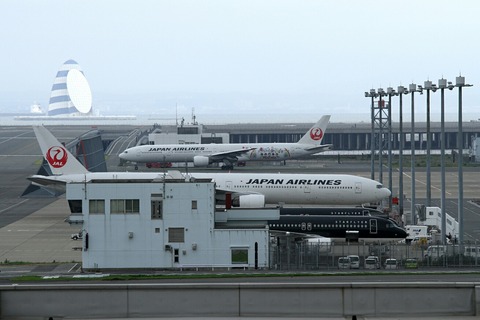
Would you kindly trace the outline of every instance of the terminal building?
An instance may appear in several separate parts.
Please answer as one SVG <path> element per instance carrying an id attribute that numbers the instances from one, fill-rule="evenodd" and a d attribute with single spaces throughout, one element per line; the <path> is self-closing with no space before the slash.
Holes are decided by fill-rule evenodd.
<path id="1" fill-rule="evenodd" d="M 164 125 L 155 127 L 153 133 L 149 137 L 148 142 L 142 140 L 142 144 L 185 143 L 277 143 L 293 143 L 298 142 L 311 126 L 311 123 L 270 123 L 244 124 L 207 125 L 194 129 L 189 126 Z M 364 122 L 358 123 L 341 123 L 331 122 L 328 126 L 322 143 L 334 145 L 334 149 L 324 154 L 335 154 L 339 152 L 357 154 L 370 154 L 372 141 L 378 140 L 379 131 L 375 131 L 373 140 L 371 123 Z M 400 133 L 399 123 L 395 121 L 392 125 L 392 150 L 396 151 L 400 149 L 401 134 L 403 138 L 403 154 L 409 154 L 413 142 L 416 152 L 421 153 L 427 151 L 427 125 L 424 121 L 415 123 L 415 136 L 411 139 L 411 128 L 410 123 L 404 123 L 402 133 Z M 480 134 L 480 121 L 463 122 L 463 143 L 464 155 L 471 155 L 473 160 L 476 154 L 475 150 Z M 447 151 L 458 150 L 457 142 L 458 136 L 458 122 L 445 122 L 445 147 Z M 431 149 L 438 153 L 441 148 L 441 124 L 433 121 L 430 125 L 431 143 Z M 185 130 L 197 130 L 198 136 L 193 139 L 193 132 Z M 382 133 L 384 143 L 386 143 L 387 132 Z M 167 142 L 166 137 L 175 137 Z M 387 150 L 385 145 L 383 150 Z"/>
<path id="2" fill-rule="evenodd" d="M 96 180 L 86 183 L 67 183 L 66 195 L 72 214 L 70 220 L 82 220 L 82 267 L 87 270 L 134 268 L 151 269 L 238 268 L 267 268 L 269 263 L 269 232 L 266 221 L 279 219 L 279 209 L 266 208 L 252 209 L 217 209 L 215 201 L 215 183 L 209 179 L 197 180 L 188 180 L 171 172 L 167 174 L 159 174 L 158 179 L 148 180 L 108 181 Z"/>

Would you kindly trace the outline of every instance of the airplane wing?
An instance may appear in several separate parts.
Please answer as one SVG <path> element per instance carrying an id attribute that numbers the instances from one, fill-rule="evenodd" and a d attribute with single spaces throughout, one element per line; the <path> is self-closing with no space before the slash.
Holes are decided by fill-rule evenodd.
<path id="1" fill-rule="evenodd" d="M 228 189 L 224 189 L 216 187 L 216 194 L 219 195 L 223 196 L 228 193 L 232 195 L 232 197 L 235 197 L 245 195 L 264 195 L 258 192 L 248 191 L 237 191 Z"/>
<path id="2" fill-rule="evenodd" d="M 242 148 L 244 149 L 240 149 L 223 152 L 214 153 L 210 155 L 209 156 L 210 159 L 217 162 L 221 161 L 225 159 L 232 161 L 237 161 L 238 157 L 251 151 L 257 149 L 255 148 Z"/>
<path id="3" fill-rule="evenodd" d="M 306 151 L 310 151 L 323 152 L 328 150 L 332 150 L 333 148 L 333 144 L 323 144 L 325 145 L 320 145 L 311 147 L 306 149 Z"/>
<path id="4" fill-rule="evenodd" d="M 304 240 L 315 239 L 319 240 L 319 242 L 328 242 L 330 238 L 328 238 L 314 234 L 312 234 L 297 232 L 284 231 L 276 230 L 269 230 L 271 236 L 292 236 L 300 240 Z"/>
<path id="5" fill-rule="evenodd" d="M 34 175 L 26 178 L 31 181 L 32 181 L 32 183 L 38 186 L 60 185 L 65 185 L 66 181 L 61 179 L 57 179 L 56 176 L 55 176 Z"/>

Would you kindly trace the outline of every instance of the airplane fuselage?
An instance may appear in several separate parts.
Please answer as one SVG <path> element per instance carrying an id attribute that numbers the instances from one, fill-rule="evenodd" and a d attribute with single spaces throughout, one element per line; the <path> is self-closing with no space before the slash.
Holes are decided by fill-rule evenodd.
<path id="1" fill-rule="evenodd" d="M 237 156 L 238 161 L 249 161 L 254 160 L 258 161 L 271 160 L 287 160 L 318 153 L 318 150 L 308 151 L 308 148 L 312 148 L 313 145 L 293 143 L 274 143 L 270 144 L 215 144 L 187 145 L 183 144 L 171 145 L 146 145 L 128 149 L 120 157 L 129 161 L 142 163 L 147 162 L 193 162 L 196 156 L 210 157 L 217 153 L 222 153 L 244 149 L 248 151 Z"/>
<path id="2" fill-rule="evenodd" d="M 227 173 L 218 173 L 213 175 L 210 173 L 195 173 L 191 176 L 202 178 L 212 178 L 216 183 L 217 189 L 235 191 L 241 193 L 257 193 L 265 195 L 265 202 L 271 204 L 284 203 L 301 204 L 334 205 L 356 205 L 366 203 L 381 201 L 390 195 L 390 191 L 378 182 L 373 180 L 357 176 L 337 174 L 269 174 Z"/>
<path id="3" fill-rule="evenodd" d="M 406 231 L 391 220 L 386 218 L 369 216 L 343 216 L 321 215 L 304 216 L 294 215 L 281 215 L 279 220 L 268 221 L 268 225 L 270 230 L 310 235 L 315 235 L 333 239 L 337 241 L 344 241 L 347 239 L 355 241 L 388 241 L 405 239 L 407 235 Z"/>
<path id="4" fill-rule="evenodd" d="M 199 179 L 212 179 L 217 184 L 215 189 L 246 197 L 250 195 L 263 195 L 266 204 L 276 204 L 280 203 L 291 204 L 342 205 L 356 205 L 380 201 L 390 196 L 390 191 L 377 181 L 357 176 L 337 174 L 280 174 L 226 173 L 189 173 L 191 177 Z M 117 181 L 122 180 L 161 179 L 164 174 L 155 172 L 143 173 L 124 172 L 110 173 L 105 173 L 67 174 L 59 176 L 33 176 L 28 179 L 41 184 L 57 181 L 66 183 L 71 182 L 88 182 L 94 180 L 108 180 Z"/>

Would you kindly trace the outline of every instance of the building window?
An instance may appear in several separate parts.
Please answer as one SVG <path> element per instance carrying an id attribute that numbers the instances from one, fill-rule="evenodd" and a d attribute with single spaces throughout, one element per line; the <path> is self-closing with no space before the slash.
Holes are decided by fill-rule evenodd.
<path id="1" fill-rule="evenodd" d="M 183 228 L 169 228 L 168 231 L 168 242 L 184 243 L 185 241 L 185 229 Z"/>
<path id="2" fill-rule="evenodd" d="M 232 248 L 231 251 L 231 263 L 234 264 L 248 264 L 248 248 Z"/>
<path id="3" fill-rule="evenodd" d="M 139 199 L 112 199 L 110 202 L 110 212 L 113 214 L 125 214 L 138 213 L 140 212 L 139 207 Z"/>
<path id="4" fill-rule="evenodd" d="M 105 214 L 105 200 L 101 199 L 102 200 L 98 199 L 99 200 L 89 200 L 89 213 L 92 214 Z"/>
<path id="5" fill-rule="evenodd" d="M 197 200 L 192 200 L 192 209 L 197 209 Z"/>
<path id="6" fill-rule="evenodd" d="M 68 205 L 69 203 L 70 210 L 72 214 L 75 213 L 82 213 L 82 200 L 68 200 Z"/>
<path id="7" fill-rule="evenodd" d="M 163 198 L 162 194 L 152 194 L 151 197 L 151 219 L 162 219 L 163 217 Z"/>

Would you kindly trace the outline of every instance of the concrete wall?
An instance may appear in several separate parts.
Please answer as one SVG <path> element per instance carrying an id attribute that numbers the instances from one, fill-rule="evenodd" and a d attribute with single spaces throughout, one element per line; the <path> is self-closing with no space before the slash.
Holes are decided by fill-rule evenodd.
<path id="1" fill-rule="evenodd" d="M 93 284 L 70 283 L 63 285 L 16 285 L 0 286 L 0 319 L 44 319 L 49 317 L 58 318 L 68 317 L 73 318 L 175 317 L 184 316 L 206 317 L 213 316 L 259 316 L 282 317 L 341 317 L 346 316 L 393 317 L 410 316 L 423 317 L 446 316 L 467 316 L 480 315 L 480 287 L 478 283 L 372 283 L 280 284 L 264 283 L 244 284 Z"/>

